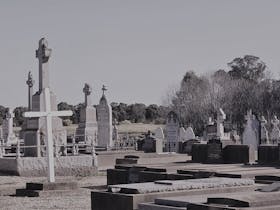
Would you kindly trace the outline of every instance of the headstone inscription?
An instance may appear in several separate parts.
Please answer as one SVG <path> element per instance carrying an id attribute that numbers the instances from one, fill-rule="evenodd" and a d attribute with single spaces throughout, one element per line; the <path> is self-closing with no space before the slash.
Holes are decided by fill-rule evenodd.
<path id="1" fill-rule="evenodd" d="M 207 163 L 219 163 L 223 162 L 222 151 L 222 144 L 220 140 L 218 139 L 212 139 L 207 142 Z"/>
<path id="2" fill-rule="evenodd" d="M 174 111 L 171 111 L 167 116 L 166 131 L 166 135 L 167 143 L 166 148 L 165 150 L 169 152 L 176 152 L 178 151 L 179 133 L 179 119 L 177 115 Z"/>

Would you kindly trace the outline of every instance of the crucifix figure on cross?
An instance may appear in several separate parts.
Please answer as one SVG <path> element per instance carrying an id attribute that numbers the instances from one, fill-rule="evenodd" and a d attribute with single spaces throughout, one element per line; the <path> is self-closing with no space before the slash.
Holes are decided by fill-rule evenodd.
<path id="1" fill-rule="evenodd" d="M 46 142 L 48 170 L 48 181 L 51 182 L 55 182 L 54 163 L 54 153 L 53 146 L 54 146 L 53 142 L 52 121 L 52 117 L 67 116 L 72 116 L 74 112 L 70 111 L 51 111 L 50 96 L 50 92 L 49 88 L 44 88 L 43 90 L 45 102 L 45 111 L 39 112 L 26 112 L 22 115 L 27 118 L 36 118 L 45 117 L 46 121 Z"/>

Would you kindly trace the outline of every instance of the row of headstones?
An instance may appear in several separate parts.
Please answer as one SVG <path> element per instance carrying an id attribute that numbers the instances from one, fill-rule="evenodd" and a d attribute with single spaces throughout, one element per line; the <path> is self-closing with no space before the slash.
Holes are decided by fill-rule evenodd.
<path id="1" fill-rule="evenodd" d="M 247 122 L 244 131 L 242 135 L 242 144 L 247 145 L 252 145 L 255 150 L 257 150 L 259 144 L 278 144 L 280 141 L 280 131 L 279 126 L 280 122 L 276 116 L 274 116 L 270 123 L 272 128 L 270 130 L 267 120 L 262 116 L 260 121 L 253 115 L 251 109 L 247 114 L 246 118 Z M 195 136 L 191 127 L 186 130 L 180 126 L 179 119 L 175 112 L 171 111 L 168 115 L 167 119 L 166 128 L 166 139 L 169 150 L 174 152 L 179 148 L 175 148 L 178 146 L 178 142 L 183 142 L 187 140 L 195 139 Z M 224 132 L 224 127 L 223 123 L 226 118 L 226 116 L 222 109 L 220 109 L 217 115 L 217 119 L 215 133 L 214 137 L 223 140 L 230 140 L 228 134 Z M 158 134 L 161 138 L 161 131 L 158 131 L 160 133 Z M 231 143 L 236 144 L 234 141 Z M 155 135 L 157 136 L 157 130 Z M 208 138 L 205 139 L 209 140 Z"/>
<path id="2" fill-rule="evenodd" d="M 248 145 L 252 145 L 255 150 L 257 150 L 259 145 L 277 145 L 280 141 L 280 131 L 279 126 L 280 122 L 277 117 L 278 116 L 273 116 L 273 118 L 270 122 L 270 126 L 266 119 L 265 119 L 263 115 L 260 120 L 257 119 L 255 115 L 253 115 L 251 110 L 247 112 L 246 120 L 247 120 L 243 134 L 242 138 L 243 142 L 243 144 Z M 271 127 L 270 129 L 268 128 Z"/>

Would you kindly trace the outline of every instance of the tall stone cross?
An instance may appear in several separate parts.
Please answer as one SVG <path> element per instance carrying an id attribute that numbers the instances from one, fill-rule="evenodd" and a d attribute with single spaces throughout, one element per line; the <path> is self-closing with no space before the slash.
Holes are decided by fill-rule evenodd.
<path id="1" fill-rule="evenodd" d="M 85 106 L 91 106 L 92 105 L 91 102 L 90 95 L 92 91 L 92 89 L 90 85 L 86 83 L 85 84 L 85 85 L 83 89 L 83 91 L 85 95 Z"/>
<path id="2" fill-rule="evenodd" d="M 74 113 L 71 111 L 51 111 L 50 96 L 50 92 L 49 88 L 45 88 L 44 87 L 43 92 L 45 96 L 45 111 L 41 112 L 25 112 L 22 116 L 29 118 L 33 117 L 37 118 L 41 117 L 45 117 L 46 121 L 46 137 L 47 141 L 46 142 L 47 148 L 47 152 L 48 172 L 48 181 L 51 182 L 55 182 L 54 163 L 54 152 L 53 148 L 54 144 L 53 145 L 52 125 L 52 117 L 57 116 L 70 116 Z"/>
<path id="3" fill-rule="evenodd" d="M 42 92 L 44 88 L 49 88 L 49 74 L 48 61 L 51 55 L 52 50 L 48 48 L 48 43 L 46 39 L 45 38 L 41 38 L 39 42 L 39 47 L 37 51 L 36 49 L 36 57 L 38 58 L 39 62 L 39 91 Z"/>

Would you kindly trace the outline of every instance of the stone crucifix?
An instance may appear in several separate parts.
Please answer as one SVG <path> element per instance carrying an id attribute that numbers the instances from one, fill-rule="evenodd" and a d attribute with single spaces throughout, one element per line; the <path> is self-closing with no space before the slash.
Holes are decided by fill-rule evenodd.
<path id="1" fill-rule="evenodd" d="M 85 84 L 85 85 L 83 89 L 83 91 L 85 95 L 85 106 L 91 106 L 92 105 L 91 102 L 90 95 L 92 91 L 92 89 L 90 85 L 86 83 Z"/>
<path id="2" fill-rule="evenodd" d="M 74 113 L 71 111 L 51 111 L 50 96 L 50 92 L 49 88 L 45 88 L 42 90 L 45 97 L 45 111 L 41 112 L 26 112 L 22 115 L 27 118 L 37 117 L 37 118 L 41 117 L 45 117 L 46 121 L 46 143 L 47 147 L 48 177 L 48 181 L 51 182 L 55 182 L 54 163 L 54 150 L 53 146 L 54 146 L 53 142 L 52 125 L 52 117 L 57 116 L 70 116 Z"/>
<path id="3" fill-rule="evenodd" d="M 49 74 L 48 61 L 51 55 L 52 50 L 48 48 L 48 43 L 46 39 L 45 38 L 41 38 L 39 42 L 39 46 L 37 51 L 36 49 L 36 57 L 38 58 L 39 62 L 39 92 L 42 92 L 44 88 L 49 88 Z"/>

